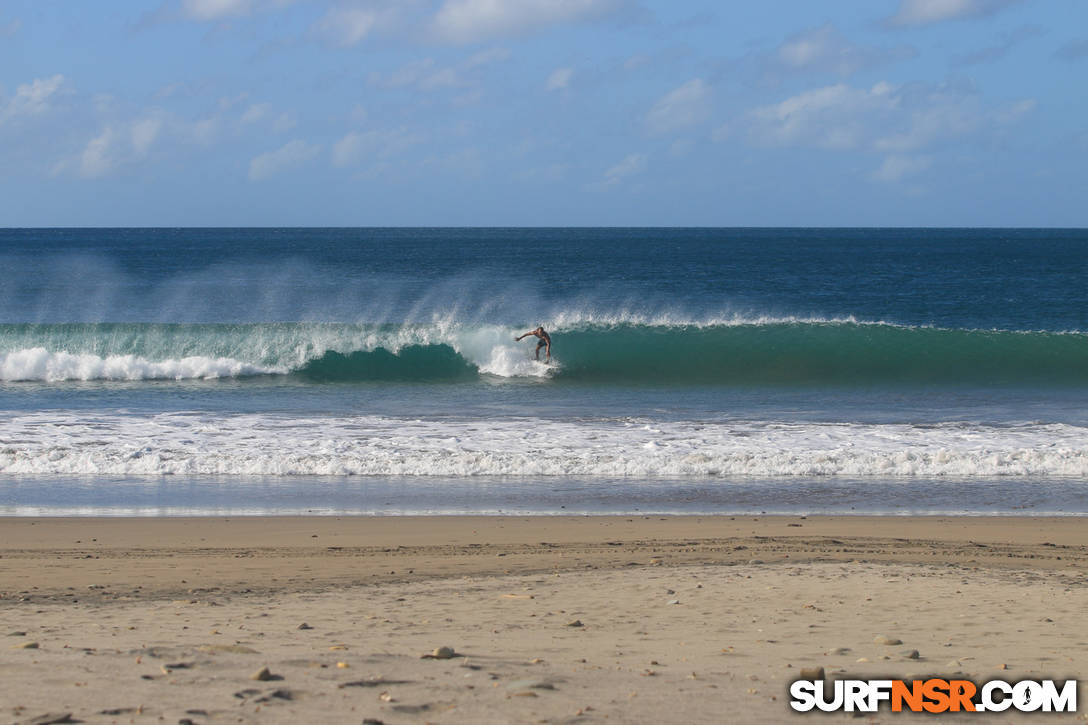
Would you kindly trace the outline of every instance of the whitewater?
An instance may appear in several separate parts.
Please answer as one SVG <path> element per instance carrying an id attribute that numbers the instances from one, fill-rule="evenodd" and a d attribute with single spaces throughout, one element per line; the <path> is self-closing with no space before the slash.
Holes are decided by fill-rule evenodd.
<path id="1" fill-rule="evenodd" d="M 304 418 L 270 415 L 215 416 L 188 414 L 74 416 L 40 413 L 10 417 L 0 428 L 0 473 L 90 475 L 446 476 L 589 477 L 786 477 L 793 476 L 904 477 L 1006 477 L 1088 477 L 1088 427 L 1050 424 L 997 425 L 957 422 L 936 425 L 799 423 L 759 421 L 683 422 L 637 419 L 569 421 L 516 418 L 501 420 L 423 420 L 367 416 Z"/>

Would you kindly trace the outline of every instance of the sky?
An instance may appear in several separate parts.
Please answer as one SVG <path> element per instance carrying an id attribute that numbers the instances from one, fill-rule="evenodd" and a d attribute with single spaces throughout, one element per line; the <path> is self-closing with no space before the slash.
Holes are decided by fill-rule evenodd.
<path id="1" fill-rule="evenodd" d="M 1088 226 L 1088 2 L 1077 0 L 776 0 L 722 2 L 623 0 L 0 0 L 0 226 Z"/>

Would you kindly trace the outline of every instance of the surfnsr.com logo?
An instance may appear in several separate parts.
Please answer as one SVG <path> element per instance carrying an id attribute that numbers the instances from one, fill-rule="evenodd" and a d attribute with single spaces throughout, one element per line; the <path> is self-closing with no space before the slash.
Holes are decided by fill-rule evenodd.
<path id="1" fill-rule="evenodd" d="M 827 712 L 840 711 L 865 713 L 877 712 L 883 703 L 888 703 L 892 712 L 908 711 L 933 713 L 954 712 L 1001 712 L 1012 709 L 1022 712 L 1075 712 L 1077 705 L 1077 680 L 1065 680 L 1061 684 L 1053 680 L 1024 680 L 1012 683 L 994 679 L 980 685 L 968 680 L 930 678 L 926 680 L 838 680 L 825 684 L 825 680 L 796 680 L 790 686 L 791 708 L 802 713 L 817 710 Z"/>

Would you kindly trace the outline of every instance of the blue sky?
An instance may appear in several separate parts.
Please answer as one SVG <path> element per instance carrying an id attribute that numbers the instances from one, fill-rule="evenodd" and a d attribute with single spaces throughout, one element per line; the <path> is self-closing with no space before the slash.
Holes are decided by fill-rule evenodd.
<path id="1" fill-rule="evenodd" d="M 0 226 L 425 225 L 1088 226 L 1088 5 L 1082 0 L 903 0 L 716 2 L 625 0 L 176 0 L 77 2 L 6 0 L 0 4 Z"/>

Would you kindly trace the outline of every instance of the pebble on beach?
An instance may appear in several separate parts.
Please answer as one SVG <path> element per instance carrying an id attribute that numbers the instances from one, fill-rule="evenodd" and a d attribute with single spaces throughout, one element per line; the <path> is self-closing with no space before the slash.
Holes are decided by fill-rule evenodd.
<path id="1" fill-rule="evenodd" d="M 421 659 L 437 659 L 444 660 L 453 658 L 458 655 L 452 647 L 443 646 L 435 649 L 429 654 L 422 655 Z"/>
<path id="2" fill-rule="evenodd" d="M 885 635 L 879 635 L 874 638 L 873 642 L 878 645 L 893 646 L 902 644 L 902 640 L 898 638 L 892 637 Z"/>
<path id="3" fill-rule="evenodd" d="M 270 671 L 268 667 L 263 667 L 259 670 L 251 675 L 250 679 L 257 681 L 267 681 L 272 680 L 275 676 Z"/>

